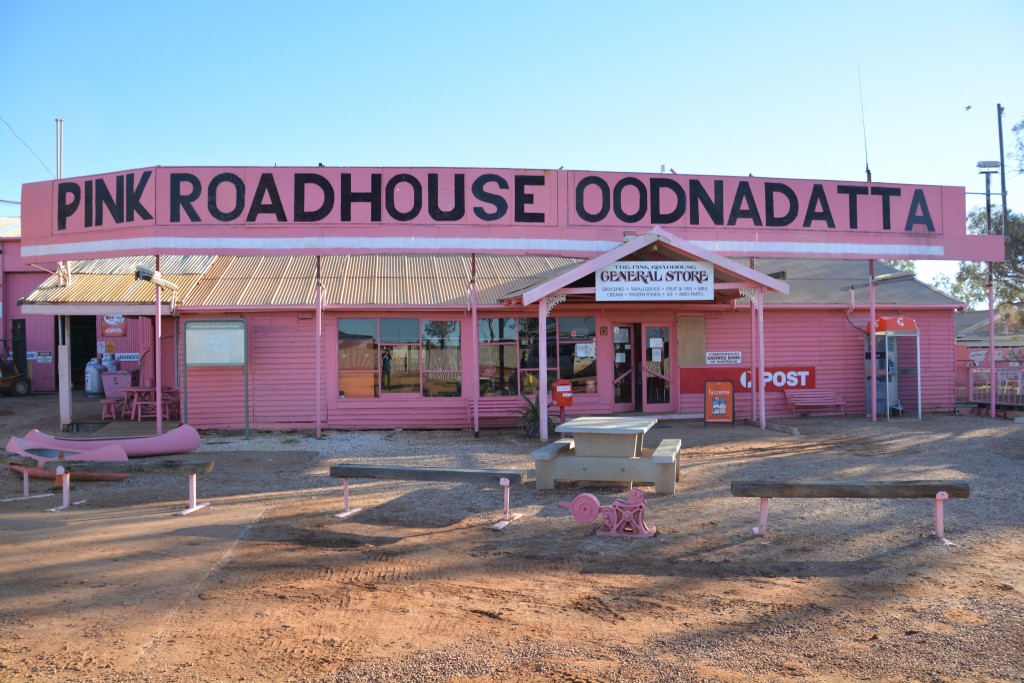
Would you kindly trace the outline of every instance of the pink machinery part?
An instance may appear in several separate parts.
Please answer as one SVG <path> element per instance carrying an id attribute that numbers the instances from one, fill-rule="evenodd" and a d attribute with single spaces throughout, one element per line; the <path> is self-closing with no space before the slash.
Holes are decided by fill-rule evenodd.
<path id="1" fill-rule="evenodd" d="M 579 494 L 571 503 L 559 501 L 558 506 L 571 509 L 574 518 L 579 522 L 588 523 L 602 516 L 602 524 L 595 534 L 604 537 L 649 538 L 655 535 L 656 527 L 645 525 L 644 516 L 647 505 L 643 491 L 632 487 L 626 500 L 616 499 L 611 506 L 601 506 L 597 497 L 589 493 Z"/>

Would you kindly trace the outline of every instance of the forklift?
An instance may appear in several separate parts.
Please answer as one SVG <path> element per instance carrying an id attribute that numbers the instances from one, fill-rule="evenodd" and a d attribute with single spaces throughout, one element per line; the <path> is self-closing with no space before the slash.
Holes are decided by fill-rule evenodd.
<path id="1" fill-rule="evenodd" d="M 20 364 L 13 356 L 7 340 L 3 338 L 0 342 L 2 346 L 2 355 L 0 355 L 0 391 L 19 398 L 31 394 L 31 384 L 28 378 L 21 369 L 24 364 L 24 358 Z"/>

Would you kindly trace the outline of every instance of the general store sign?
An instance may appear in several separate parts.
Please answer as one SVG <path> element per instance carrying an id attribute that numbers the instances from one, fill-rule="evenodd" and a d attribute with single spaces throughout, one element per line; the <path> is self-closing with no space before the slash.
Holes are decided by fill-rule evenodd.
<path id="1" fill-rule="evenodd" d="M 714 300 L 713 267 L 706 262 L 668 261 L 647 262 L 643 261 L 617 262 L 598 270 L 595 274 L 595 297 L 597 301 L 679 301 Z"/>
<path id="2" fill-rule="evenodd" d="M 1004 247 L 1001 235 L 967 235 L 965 189 L 956 187 L 742 177 L 500 169 L 416 168 L 156 167 L 26 184 L 22 194 L 22 256 L 25 261 L 139 254 L 304 254 L 379 252 L 433 252 L 597 255 L 621 244 L 625 236 L 655 227 L 724 256 L 776 256 L 1003 261 Z"/>

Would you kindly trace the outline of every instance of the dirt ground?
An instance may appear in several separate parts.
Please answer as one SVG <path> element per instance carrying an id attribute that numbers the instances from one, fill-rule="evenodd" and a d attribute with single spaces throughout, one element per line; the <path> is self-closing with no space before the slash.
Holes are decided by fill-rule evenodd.
<path id="1" fill-rule="evenodd" d="M 580 683 L 615 681 L 1024 681 L 1024 504 L 1024 425 L 971 416 L 930 416 L 873 424 L 861 417 L 773 420 L 773 427 L 796 427 L 800 434 L 662 420 L 646 437 L 683 439 L 682 477 L 675 496 L 648 494 L 647 521 L 659 530 L 653 539 L 601 538 L 557 504 L 590 490 L 607 505 L 627 489 L 561 485 L 554 491 L 536 491 L 532 482 L 512 488 L 512 510 L 525 515 L 500 532 L 489 529 L 501 516 L 501 488 L 467 484 L 353 481 L 352 504 L 365 509 L 344 520 L 332 516 L 342 508 L 341 484 L 327 475 L 330 463 L 345 461 L 533 468 L 527 454 L 536 445 L 513 432 L 420 432 L 330 433 L 322 441 L 299 433 L 249 439 L 209 432 L 196 459 L 215 459 L 215 470 L 198 478 L 199 499 L 211 506 L 185 517 L 172 514 L 186 505 L 185 476 L 134 475 L 124 482 L 76 482 L 70 511 L 46 512 L 60 497 L 0 503 L 0 681 L 549 681 Z M 934 537 L 931 500 L 773 500 L 767 537 L 753 536 L 758 500 L 730 496 L 731 479 L 967 479 L 972 497 L 946 503 L 946 543 Z M 21 400 L 0 397 L 0 439 L 36 426 L 53 432 L 56 397 L 36 396 Z M 8 472 L 0 476 L 0 498 L 21 495 L 21 479 Z M 45 492 L 52 482 L 33 479 L 32 493 Z"/>

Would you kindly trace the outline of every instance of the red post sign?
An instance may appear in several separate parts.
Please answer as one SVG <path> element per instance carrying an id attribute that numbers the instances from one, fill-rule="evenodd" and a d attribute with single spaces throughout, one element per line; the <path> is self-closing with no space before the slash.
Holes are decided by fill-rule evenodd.
<path id="1" fill-rule="evenodd" d="M 705 426 L 709 423 L 726 423 L 735 424 L 734 405 L 734 383 L 728 380 L 720 381 L 709 380 L 705 382 L 705 397 L 704 420 Z"/>

